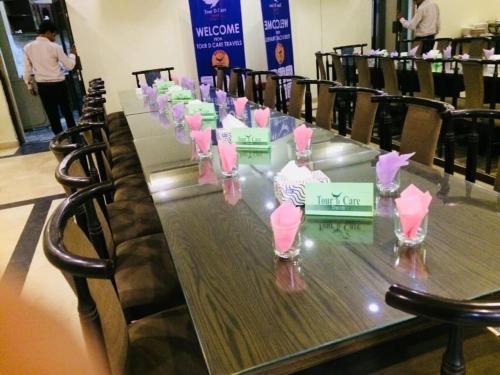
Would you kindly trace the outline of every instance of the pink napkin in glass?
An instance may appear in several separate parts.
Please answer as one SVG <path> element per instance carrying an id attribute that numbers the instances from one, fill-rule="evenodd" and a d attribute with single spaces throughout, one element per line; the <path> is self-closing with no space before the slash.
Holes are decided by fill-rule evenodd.
<path id="1" fill-rule="evenodd" d="M 470 55 L 466 53 L 462 55 L 459 55 L 459 58 L 463 60 L 468 60 L 470 57 Z"/>
<path id="2" fill-rule="evenodd" d="M 168 100 L 167 96 L 165 95 L 159 95 L 157 99 L 158 106 L 160 111 L 164 111 L 166 107 Z"/>
<path id="3" fill-rule="evenodd" d="M 399 56 L 398 52 L 394 51 L 395 52 L 391 52 L 390 55 L 391 58 L 394 58 Z"/>
<path id="4" fill-rule="evenodd" d="M 152 98 L 156 100 L 157 92 L 155 88 L 147 86 L 149 87 L 146 88 L 146 92 L 149 98 Z"/>
<path id="5" fill-rule="evenodd" d="M 220 105 L 224 105 L 226 102 L 227 97 L 227 93 L 225 91 L 221 90 L 216 90 L 217 104 Z"/>
<path id="6" fill-rule="evenodd" d="M 446 59 L 450 59 L 451 57 L 451 46 L 449 46 L 443 50 L 443 57 Z"/>
<path id="7" fill-rule="evenodd" d="M 174 119 L 176 122 L 180 122 L 183 119 L 184 115 L 184 104 L 182 103 L 176 103 L 172 108 L 172 112 Z"/>
<path id="8" fill-rule="evenodd" d="M 424 193 L 411 183 L 400 195 L 400 198 L 395 199 L 395 201 L 404 235 L 408 238 L 414 238 L 424 218 L 428 213 L 429 206 L 432 200 L 432 196 L 428 191 Z"/>
<path id="9" fill-rule="evenodd" d="M 276 250 L 281 253 L 287 252 L 292 246 L 301 223 L 302 216 L 302 212 L 300 208 L 295 206 L 291 203 L 286 201 L 281 204 L 277 209 L 275 209 L 271 215 L 271 225 L 273 232 Z"/>
<path id="10" fill-rule="evenodd" d="M 415 57 L 419 47 L 418 46 L 413 48 L 408 52 L 408 56 L 413 57 Z"/>
<path id="11" fill-rule="evenodd" d="M 179 79 L 177 75 L 174 73 L 172 73 L 171 76 L 172 81 L 176 83 L 174 84 L 178 84 L 179 83 Z"/>
<path id="12" fill-rule="evenodd" d="M 423 52 L 422 57 L 424 60 L 431 59 L 432 57 L 430 53 L 424 53 Z"/>
<path id="13" fill-rule="evenodd" d="M 212 132 L 211 128 L 205 128 L 207 129 L 199 130 L 193 130 L 191 131 L 191 135 L 201 151 L 205 154 L 209 152 L 211 144 L 212 138 Z"/>
<path id="14" fill-rule="evenodd" d="M 175 137 L 179 143 L 180 142 L 182 144 L 190 144 L 191 142 L 191 140 L 185 127 L 176 127 L 175 130 Z M 193 147 L 194 149 L 194 144 Z"/>
<path id="15" fill-rule="evenodd" d="M 229 173 L 233 170 L 236 165 L 237 157 L 236 144 L 221 143 L 218 144 L 219 155 L 221 163 L 221 167 L 224 172 Z"/>
<path id="16" fill-rule="evenodd" d="M 184 77 L 182 82 L 183 82 L 182 86 L 186 89 L 190 90 L 194 90 L 195 85 L 193 80 L 186 77 Z"/>
<path id="17" fill-rule="evenodd" d="M 263 128 L 267 126 L 270 115 L 270 108 L 265 108 L 263 109 L 257 109 L 254 114 L 256 123 L 259 127 Z"/>
<path id="18" fill-rule="evenodd" d="M 185 119 L 192 132 L 194 130 L 200 130 L 202 126 L 202 115 L 199 113 L 195 113 L 195 114 L 191 116 L 186 114 Z"/>
<path id="19" fill-rule="evenodd" d="M 245 97 L 239 97 L 241 98 L 237 98 L 234 102 L 235 111 L 237 116 L 241 117 L 243 115 L 248 99 Z"/>
<path id="20" fill-rule="evenodd" d="M 495 51 L 495 48 L 490 48 L 492 49 L 487 50 L 489 49 L 483 49 L 483 54 L 484 52 L 485 59 L 490 59 L 491 56 L 494 55 Z"/>
<path id="21" fill-rule="evenodd" d="M 303 124 L 301 126 L 297 127 L 294 131 L 294 137 L 296 145 L 296 147 L 299 152 L 303 152 L 308 144 L 312 136 L 313 132 L 314 131 L 310 128 L 306 127 L 306 126 L 307 125 Z"/>
<path id="22" fill-rule="evenodd" d="M 200 91 L 202 99 L 205 100 L 209 97 L 210 91 L 210 85 L 205 84 L 201 84 L 200 87 Z"/>
<path id="23" fill-rule="evenodd" d="M 209 184 L 213 185 L 217 185 L 218 183 L 218 177 L 216 173 L 213 168 L 212 161 L 209 159 L 204 159 L 200 161 L 199 169 L 199 173 L 198 180 L 199 184 L 204 185 Z"/>
<path id="24" fill-rule="evenodd" d="M 379 159 L 376 165 L 376 170 L 378 181 L 382 184 L 386 186 L 391 184 L 394 180 L 397 173 L 401 167 L 409 164 L 408 160 L 416 153 L 405 154 L 401 155 L 398 152 L 394 151 L 389 153 L 385 154 L 379 156 Z"/>
<path id="25" fill-rule="evenodd" d="M 145 83 L 141 83 L 140 85 L 143 95 L 147 95 L 148 91 L 148 87 L 150 87 Z"/>
<path id="26" fill-rule="evenodd" d="M 224 197 L 226 202 L 233 206 L 237 204 L 241 198 L 242 196 L 240 183 L 238 179 L 230 178 L 228 179 L 224 179 L 223 184 L 223 191 Z"/>

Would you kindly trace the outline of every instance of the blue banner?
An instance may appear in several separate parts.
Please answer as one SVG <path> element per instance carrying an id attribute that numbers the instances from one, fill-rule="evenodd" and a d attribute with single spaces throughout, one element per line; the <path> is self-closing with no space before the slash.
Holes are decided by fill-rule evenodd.
<path id="1" fill-rule="evenodd" d="M 268 69 L 275 71 L 280 75 L 293 75 L 294 71 L 293 50 L 292 35 L 290 17 L 289 4 L 289 0 L 261 0 L 262 13 L 263 17 L 265 40 L 268 65 Z"/>
<path id="2" fill-rule="evenodd" d="M 241 7 L 240 0 L 189 0 L 192 25 L 192 30 L 196 55 L 198 75 L 201 82 L 208 84 L 213 84 L 213 66 L 246 67 L 245 58 Z"/>

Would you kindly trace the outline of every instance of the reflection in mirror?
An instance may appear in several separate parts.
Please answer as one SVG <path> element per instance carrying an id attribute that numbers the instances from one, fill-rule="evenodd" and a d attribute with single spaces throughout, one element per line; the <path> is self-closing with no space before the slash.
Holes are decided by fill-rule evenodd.
<path id="1" fill-rule="evenodd" d="M 277 287 L 281 290 L 286 293 L 295 293 L 304 291 L 306 288 L 306 283 L 303 276 L 303 269 L 301 266 L 301 259 L 297 257 L 292 260 L 282 260 L 278 258 L 275 259 L 275 282 Z"/>
<path id="2" fill-rule="evenodd" d="M 430 273 L 429 272 L 426 265 L 426 253 L 427 251 L 424 244 L 413 247 L 405 246 L 401 246 L 397 243 L 395 243 L 394 248 L 395 257 L 394 266 L 397 270 L 405 274 L 414 279 L 420 280 L 424 280 L 428 278 Z"/>

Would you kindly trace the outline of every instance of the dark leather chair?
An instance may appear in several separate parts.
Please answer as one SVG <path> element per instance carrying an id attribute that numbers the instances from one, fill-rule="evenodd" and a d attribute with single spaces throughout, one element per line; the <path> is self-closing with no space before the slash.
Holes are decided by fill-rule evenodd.
<path id="1" fill-rule="evenodd" d="M 136 84 L 137 88 L 140 88 L 140 76 L 144 76 L 146 83 L 150 86 L 154 85 L 153 84 L 155 79 L 157 79 L 161 78 L 161 73 L 165 71 L 167 72 L 168 78 L 170 80 L 172 80 L 172 75 L 171 73 L 174 69 L 174 67 L 167 67 L 163 68 L 158 68 L 146 70 L 136 71 L 131 74 L 135 76 Z"/>
<path id="2" fill-rule="evenodd" d="M 500 302 L 477 302 L 461 301 L 443 298 L 426 293 L 410 289 L 400 285 L 392 285 L 386 295 L 386 303 L 390 306 L 407 313 L 418 316 L 445 323 L 449 325 L 449 335 L 448 344 L 442 360 L 441 369 L 441 374 L 446 375 L 463 375 L 466 373 L 465 368 L 465 360 L 463 354 L 463 326 L 478 326 L 483 327 L 490 326 L 498 326 L 500 323 Z"/>
<path id="3" fill-rule="evenodd" d="M 55 267 L 73 277 L 77 286 L 80 319 L 85 337 L 92 354 L 100 353 L 98 349 L 104 349 L 111 375 L 158 373 L 205 374 L 207 371 L 187 308 L 183 305 L 135 320 L 128 324 L 122 309 L 123 305 L 119 288 L 117 293 L 115 287 L 120 269 L 127 268 L 130 260 L 126 257 L 100 259 L 90 237 L 85 235 L 72 219 L 79 206 L 91 201 L 108 189 L 112 187 L 110 183 L 83 190 L 68 198 L 59 205 L 49 219 L 44 231 L 44 251 L 47 258 Z M 152 277 L 151 272 L 145 272 L 143 276 L 152 288 L 155 279 L 164 279 L 165 275 L 155 269 Z M 145 252 L 135 243 L 129 255 L 139 257 Z M 159 292 L 153 288 L 149 293 L 144 289 L 143 298 L 155 296 Z M 150 266 L 153 268 L 162 263 L 160 258 L 157 263 Z"/>

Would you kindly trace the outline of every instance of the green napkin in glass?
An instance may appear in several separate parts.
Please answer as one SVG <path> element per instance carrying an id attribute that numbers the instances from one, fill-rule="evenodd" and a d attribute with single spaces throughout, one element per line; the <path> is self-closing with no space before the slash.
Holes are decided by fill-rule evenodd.
<path id="1" fill-rule="evenodd" d="M 175 82 L 171 81 L 158 81 L 156 85 L 158 93 L 160 94 L 164 94 L 169 88 L 175 85 Z"/>

